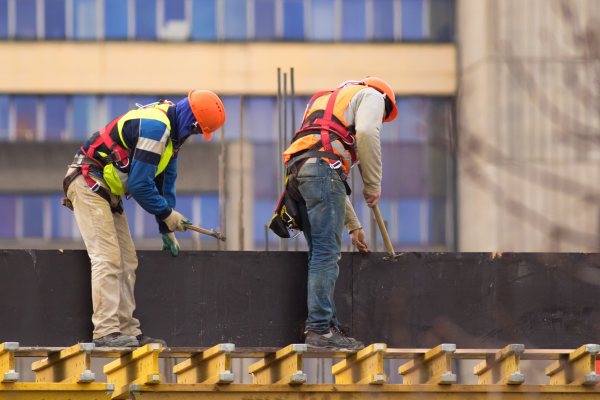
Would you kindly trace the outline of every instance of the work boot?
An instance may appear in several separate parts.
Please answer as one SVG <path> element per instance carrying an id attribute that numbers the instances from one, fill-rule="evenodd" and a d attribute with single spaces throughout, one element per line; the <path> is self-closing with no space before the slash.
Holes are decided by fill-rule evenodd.
<path id="1" fill-rule="evenodd" d="M 348 336 L 349 327 L 343 327 L 339 324 L 335 325 L 331 324 L 332 325 L 330 329 L 339 334 L 340 336 L 345 338 L 350 341 L 353 345 L 351 348 L 361 349 L 365 347 L 363 343 L 353 338 Z"/>
<path id="2" fill-rule="evenodd" d="M 305 332 L 306 337 L 305 342 L 309 348 L 329 348 L 352 349 L 360 349 L 364 347 L 362 343 L 354 339 L 347 336 L 346 333 L 334 327 L 332 327 L 326 334 L 320 334 L 309 331 Z"/>
<path id="3" fill-rule="evenodd" d="M 144 346 L 148 344 L 155 343 L 161 344 L 163 348 L 167 347 L 167 345 L 165 341 L 160 339 L 155 339 L 150 337 L 143 334 L 141 334 L 136 336 L 137 341 L 139 342 L 139 347 Z"/>
<path id="4" fill-rule="evenodd" d="M 93 342 L 96 347 L 139 347 L 138 341 L 136 337 L 125 335 L 119 332 L 115 332 L 108 335 L 98 339 L 94 339 Z"/>

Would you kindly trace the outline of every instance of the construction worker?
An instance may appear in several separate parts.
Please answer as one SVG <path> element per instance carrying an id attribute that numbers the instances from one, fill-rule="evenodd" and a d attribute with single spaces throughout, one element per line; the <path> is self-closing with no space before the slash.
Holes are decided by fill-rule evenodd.
<path id="1" fill-rule="evenodd" d="M 223 125 L 226 117 L 223 105 L 218 96 L 207 90 L 195 90 L 177 104 L 162 100 L 129 112 L 111 122 L 88 139 L 78 152 L 67 173 L 63 185 L 67 198 L 62 202 L 73 210 L 91 260 L 93 311 L 92 320 L 94 324 L 93 341 L 95 345 L 115 347 L 126 346 L 136 347 L 151 343 L 167 344 L 162 340 L 151 338 L 141 333 L 139 321 L 131 315 L 135 309 L 134 288 L 138 261 L 121 199 L 122 195 L 130 194 L 144 210 L 156 217 L 163 242 L 162 250 L 167 250 L 177 257 L 180 248 L 173 232 L 184 232 L 190 221 L 175 210 L 176 204 L 175 182 L 177 177 L 177 154 L 184 142 L 192 135 L 203 133 L 205 140 L 210 140 L 213 132 Z"/>
<path id="2" fill-rule="evenodd" d="M 296 133 L 291 145 L 283 154 L 290 178 L 288 186 L 301 194 L 300 212 L 304 234 L 309 247 L 308 298 L 308 317 L 305 327 L 305 340 L 309 347 L 362 348 L 364 344 L 345 334 L 347 329 L 340 326 L 333 299 L 334 288 L 339 272 L 337 262 L 341 256 L 342 235 L 344 226 L 349 230 L 352 243 L 361 253 L 369 252 L 364 232 L 349 200 L 350 189 L 346 181 L 351 167 L 357 162 L 360 155 L 365 200 L 370 208 L 377 206 L 381 191 L 382 168 L 380 140 L 379 135 L 382 123 L 394 120 L 397 115 L 394 93 L 389 85 L 381 79 L 370 77 L 360 81 L 347 81 L 334 91 L 320 92 L 312 98 L 307 106 L 301 130 Z"/>

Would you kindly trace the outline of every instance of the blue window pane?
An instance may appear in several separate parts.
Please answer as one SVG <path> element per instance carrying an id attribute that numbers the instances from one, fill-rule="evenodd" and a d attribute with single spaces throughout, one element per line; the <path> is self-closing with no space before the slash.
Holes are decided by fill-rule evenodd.
<path id="1" fill-rule="evenodd" d="M 247 131 L 248 138 L 254 142 L 260 141 L 263 142 L 271 142 L 277 140 L 277 106 L 275 97 L 252 97 L 247 98 L 248 106 L 248 113 L 245 113 L 244 120 L 249 123 Z"/>
<path id="2" fill-rule="evenodd" d="M 398 136 L 401 141 L 418 142 L 423 142 L 427 140 L 427 127 L 426 123 L 428 112 L 427 102 L 424 99 L 412 97 L 414 98 L 397 98 L 398 117 L 397 117 L 399 129 Z"/>
<path id="3" fill-rule="evenodd" d="M 97 96 L 89 95 L 74 95 L 72 99 L 73 129 L 73 134 L 72 136 L 74 140 L 84 140 L 88 138 L 100 128 L 97 117 L 98 113 Z"/>
<path id="4" fill-rule="evenodd" d="M 39 238 L 44 236 L 44 227 L 43 223 L 44 219 L 44 195 L 23 195 L 22 198 L 23 220 L 23 236 L 27 238 Z"/>
<path id="5" fill-rule="evenodd" d="M 229 0 L 224 3 L 225 17 L 225 38 L 229 40 L 245 40 L 247 37 L 247 4 L 246 0 Z"/>
<path id="6" fill-rule="evenodd" d="M 449 42 L 454 40 L 455 12 L 455 0 L 430 0 L 429 5 L 430 12 L 429 17 L 430 39 L 440 42 Z"/>
<path id="7" fill-rule="evenodd" d="M 74 38 L 82 40 L 91 40 L 96 39 L 96 0 L 74 0 L 73 17 L 74 25 L 73 23 Z"/>
<path id="8" fill-rule="evenodd" d="M 135 25 L 136 39 L 143 40 L 156 40 L 156 4 L 155 0 L 135 0 Z"/>
<path id="9" fill-rule="evenodd" d="M 73 212 L 61 204 L 61 199 L 65 196 L 62 194 L 50 195 L 51 211 L 51 235 L 53 239 L 68 239 L 72 238 L 73 220 Z"/>
<path id="10" fill-rule="evenodd" d="M 398 221 L 399 241 L 402 243 L 412 244 L 421 242 L 421 213 L 422 201 L 419 199 L 408 199 L 406 200 L 400 200 L 398 204 Z"/>
<path id="11" fill-rule="evenodd" d="M 164 18 L 165 22 L 171 20 L 185 20 L 185 0 L 169 0 L 165 3 Z"/>
<path id="12" fill-rule="evenodd" d="M 275 39 L 275 0 L 255 0 L 255 39 Z"/>
<path id="13" fill-rule="evenodd" d="M 66 35 L 65 8 L 65 0 L 46 0 L 44 4 L 44 14 L 45 36 L 46 39 L 65 39 Z"/>
<path id="14" fill-rule="evenodd" d="M 342 9 L 342 41 L 365 41 L 367 37 L 366 34 L 366 5 L 365 0 L 343 0 Z"/>
<path id="15" fill-rule="evenodd" d="M 37 14 L 36 0 L 19 0 L 15 1 L 16 9 L 16 37 L 24 39 L 35 39 L 37 35 L 36 12 Z"/>
<path id="16" fill-rule="evenodd" d="M 129 97 L 125 95 L 106 95 L 105 98 L 108 114 L 108 120 L 106 121 L 111 121 L 116 118 L 123 115 L 129 111 L 133 105 L 129 103 Z"/>
<path id="17" fill-rule="evenodd" d="M 192 32 L 191 34 L 192 40 L 216 40 L 216 9 L 215 0 L 193 0 L 192 7 Z"/>
<path id="18" fill-rule="evenodd" d="M 67 108 L 67 96 L 55 95 L 57 96 L 45 96 L 44 100 L 45 118 L 46 127 L 45 132 L 45 140 L 62 140 L 66 139 L 67 117 L 66 118 Z"/>
<path id="19" fill-rule="evenodd" d="M 16 212 L 16 196 L 8 194 L 0 194 L 0 238 L 15 238 L 16 234 L 15 230 L 16 226 L 16 220 L 15 216 Z"/>
<path id="20" fill-rule="evenodd" d="M 177 211 L 187 218 L 195 225 L 197 225 L 199 221 L 194 220 L 194 216 L 195 214 L 193 210 L 194 204 L 194 195 L 177 195 L 177 203 L 176 207 Z M 177 234 L 180 239 L 182 238 L 191 239 L 191 231 L 189 230 L 184 233 L 179 233 Z M 212 228 L 207 229 L 216 229 L 216 227 Z"/>
<path id="21" fill-rule="evenodd" d="M 225 123 L 225 139 L 226 141 L 239 139 L 240 115 L 240 100 L 239 96 L 223 96 L 222 99 L 224 107 L 227 113 L 227 117 Z"/>
<path id="22" fill-rule="evenodd" d="M 219 225 L 219 213 L 214 210 L 219 210 L 219 198 L 218 194 L 203 194 L 200 199 L 201 203 L 201 225 L 207 229 L 216 229 Z M 216 239 L 205 235 L 202 237 L 202 241 L 206 240 L 216 242 Z"/>
<path id="23" fill-rule="evenodd" d="M 164 2 L 164 9 L 161 33 L 161 38 L 167 40 L 178 40 L 180 41 L 188 39 L 190 35 L 190 26 L 185 14 L 185 0 L 169 0 L 168 2 Z"/>
<path id="24" fill-rule="evenodd" d="M 264 247 L 265 239 L 265 225 L 269 225 L 269 223 L 274 214 L 274 211 L 276 207 L 276 203 L 272 200 L 255 200 L 254 203 L 254 233 L 255 243 L 260 244 Z M 274 241 L 276 236 L 268 229 L 269 235 L 269 242 Z"/>
<path id="25" fill-rule="evenodd" d="M 311 25 L 311 39 L 317 41 L 333 41 L 335 37 L 336 20 L 335 15 L 335 5 L 334 0 L 313 0 L 311 3 L 311 12 L 310 10 L 311 17 L 310 21 Z"/>
<path id="26" fill-rule="evenodd" d="M 9 95 L 0 95 L 0 140 L 8 140 L 9 136 Z"/>
<path id="27" fill-rule="evenodd" d="M 104 18 L 105 30 L 105 39 L 128 39 L 128 0 L 104 0 L 105 8 Z"/>
<path id="28" fill-rule="evenodd" d="M 402 40 L 421 40 L 424 38 L 423 31 L 423 0 L 402 0 Z"/>
<path id="29" fill-rule="evenodd" d="M 8 0 L 0 0 L 0 39 L 4 39 L 8 37 Z"/>
<path id="30" fill-rule="evenodd" d="M 284 24 L 284 28 L 283 35 L 284 39 L 295 40 L 304 40 L 304 4 L 303 0 L 283 0 Z"/>
<path id="31" fill-rule="evenodd" d="M 373 38 L 376 40 L 394 40 L 394 7 L 393 0 L 378 0 L 373 2 Z"/>
<path id="32" fill-rule="evenodd" d="M 36 138 L 37 124 L 37 97 L 28 95 L 18 95 L 14 97 L 16 112 L 16 140 L 24 140 L 31 141 Z"/>
<path id="33" fill-rule="evenodd" d="M 136 207 L 140 207 L 139 206 L 136 201 L 131 197 L 128 201 L 124 196 L 122 197 L 123 203 L 124 213 L 125 213 L 130 231 L 132 237 L 137 237 L 135 232 L 136 222 Z"/>
<path id="34" fill-rule="evenodd" d="M 272 142 L 270 143 L 254 143 L 254 193 L 255 199 L 274 200 L 279 199 L 280 193 L 277 193 L 277 164 L 278 160 L 277 143 Z"/>
<path id="35" fill-rule="evenodd" d="M 143 238 L 160 238 L 159 226 L 154 215 L 150 214 L 144 210 L 143 213 Z"/>

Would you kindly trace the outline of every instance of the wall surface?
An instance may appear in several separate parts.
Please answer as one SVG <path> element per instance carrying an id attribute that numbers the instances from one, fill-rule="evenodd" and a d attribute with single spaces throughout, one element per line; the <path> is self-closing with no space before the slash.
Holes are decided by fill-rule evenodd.
<path id="1" fill-rule="evenodd" d="M 600 254 L 484 253 L 404 253 L 396 263 L 382 261 L 383 254 L 344 253 L 339 263 L 340 276 L 336 286 L 335 299 L 340 322 L 350 327 L 355 337 L 367 343 L 382 342 L 391 347 L 432 347 L 442 343 L 454 343 L 463 348 L 499 348 L 511 343 L 524 343 L 527 348 L 575 348 L 583 344 L 600 342 Z M 170 346 L 211 346 L 218 343 L 231 342 L 239 346 L 281 346 L 302 341 L 303 324 L 306 317 L 306 253 L 282 252 L 235 252 L 183 251 L 177 259 L 167 252 L 138 251 L 139 264 L 136 287 L 137 317 L 145 334 L 165 339 Z M 65 346 L 92 340 L 90 266 L 86 251 L 2 250 L 0 257 L 0 342 L 17 341 L 23 346 Z"/>

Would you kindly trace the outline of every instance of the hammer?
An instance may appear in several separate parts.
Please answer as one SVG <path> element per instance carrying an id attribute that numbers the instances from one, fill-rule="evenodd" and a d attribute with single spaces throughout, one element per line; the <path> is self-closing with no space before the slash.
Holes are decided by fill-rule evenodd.
<path id="1" fill-rule="evenodd" d="M 222 240 L 224 243 L 227 239 L 219 233 L 213 230 L 208 230 L 197 227 L 193 225 L 184 224 L 186 225 L 184 226 L 188 229 L 201 233 L 217 238 L 218 240 Z"/>
<path id="2" fill-rule="evenodd" d="M 378 225 L 383 239 L 384 244 L 388 253 L 389 253 L 389 257 L 384 257 L 384 261 L 389 261 L 396 262 L 399 255 L 395 254 L 383 220 L 379 209 L 377 204 L 373 209 L 376 219 Z"/>

